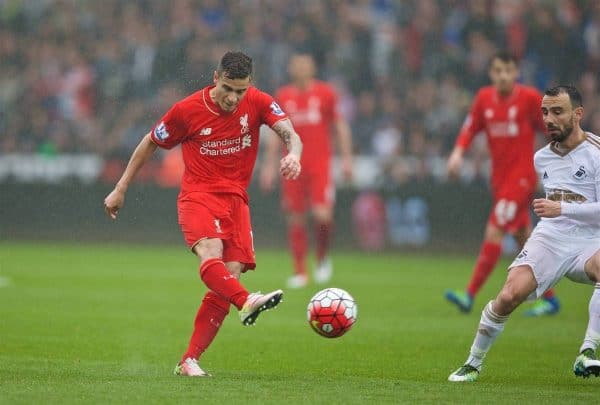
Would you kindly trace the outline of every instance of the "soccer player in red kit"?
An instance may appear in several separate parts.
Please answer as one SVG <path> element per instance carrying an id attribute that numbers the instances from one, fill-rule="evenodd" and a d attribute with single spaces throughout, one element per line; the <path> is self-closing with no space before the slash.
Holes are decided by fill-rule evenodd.
<path id="1" fill-rule="evenodd" d="M 490 63 L 489 75 L 493 85 L 481 88 L 477 94 L 467 118 L 459 134 L 447 165 L 449 176 L 456 177 L 463 162 L 463 154 L 478 133 L 485 132 L 491 159 L 491 184 L 493 195 L 493 206 L 486 226 L 484 240 L 466 291 L 448 290 L 444 296 L 462 311 L 467 313 L 471 310 L 474 298 L 493 270 L 500 256 L 502 241 L 506 233 L 513 235 L 521 248 L 532 231 L 529 209 L 536 187 L 537 178 L 534 168 L 533 161 L 536 131 L 543 133 L 545 128 L 540 110 L 542 95 L 534 88 L 516 83 L 519 73 L 516 60 L 512 55 L 502 52 L 494 56 Z M 540 301 L 529 310 L 526 315 L 534 316 L 557 313 L 559 309 L 559 303 L 552 290 L 548 290 Z"/>
<path id="2" fill-rule="evenodd" d="M 331 174 L 332 152 L 332 129 L 336 134 L 341 156 L 342 171 L 345 178 L 350 179 L 352 172 L 352 143 L 349 125 L 337 112 L 337 94 L 332 85 L 315 79 L 316 69 L 313 57 L 305 53 L 295 53 L 290 59 L 288 69 L 292 82 L 280 88 L 276 93 L 275 98 L 288 114 L 303 143 L 302 174 L 296 181 L 282 180 L 282 206 L 285 213 L 288 226 L 288 239 L 294 263 L 294 275 L 289 278 L 287 286 L 291 288 L 300 288 L 308 283 L 306 260 L 308 249 L 307 212 L 310 207 L 315 229 L 316 255 L 317 264 L 314 275 L 315 281 L 323 284 L 332 277 L 332 265 L 328 255 L 328 251 L 333 225 L 333 210 L 335 198 L 335 185 Z M 272 190 L 276 176 L 276 166 L 279 144 L 272 136 L 267 145 L 260 179 L 262 190 Z"/>
<path id="3" fill-rule="evenodd" d="M 247 191 L 257 155 L 260 125 L 267 124 L 276 132 L 288 149 L 288 153 L 280 160 L 280 172 L 285 178 L 296 179 L 300 173 L 301 142 L 288 118 L 272 97 L 251 86 L 252 59 L 241 52 L 227 52 L 222 58 L 213 77 L 214 84 L 201 90 L 174 104 L 137 146 L 122 176 L 111 193 L 104 199 L 105 209 L 114 220 L 123 205 L 126 191 L 134 176 L 158 147 L 169 149 L 180 144 L 185 168 L 177 203 L 179 223 L 188 246 L 200 261 L 199 272 L 202 280 L 209 290 L 204 297 L 196 316 L 193 331 L 188 348 L 175 369 L 176 375 L 203 376 L 209 375 L 198 366 L 198 359 L 215 337 L 232 304 L 238 309 L 243 325 L 252 325 L 262 311 L 277 306 L 284 294 L 280 289 L 267 294 L 249 293 L 239 281 L 241 273 L 255 268 L 255 261 Z"/>

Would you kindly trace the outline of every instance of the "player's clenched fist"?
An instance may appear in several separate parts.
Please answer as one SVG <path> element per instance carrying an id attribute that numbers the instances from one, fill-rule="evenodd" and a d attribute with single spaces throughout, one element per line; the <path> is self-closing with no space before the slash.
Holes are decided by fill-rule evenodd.
<path id="1" fill-rule="evenodd" d="M 534 212 L 538 217 L 545 218 L 553 218 L 557 217 L 561 215 L 561 202 L 553 201 L 545 199 L 534 199 L 532 204 Z"/>
<path id="2" fill-rule="evenodd" d="M 116 188 L 104 199 L 104 205 L 106 213 L 113 219 L 116 219 L 119 209 L 123 206 L 125 197 L 125 193 L 121 190 Z"/>
<path id="3" fill-rule="evenodd" d="M 290 153 L 281 159 L 280 171 L 284 178 L 288 179 L 296 179 L 300 174 L 301 170 L 301 166 L 299 158 L 294 154 Z"/>

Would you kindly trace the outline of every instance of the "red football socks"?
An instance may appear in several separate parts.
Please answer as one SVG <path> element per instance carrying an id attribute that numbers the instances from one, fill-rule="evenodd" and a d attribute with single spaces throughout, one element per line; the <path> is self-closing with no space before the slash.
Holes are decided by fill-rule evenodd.
<path id="1" fill-rule="evenodd" d="M 470 281 L 467 290 L 471 297 L 475 296 L 481 288 L 493 270 L 501 254 L 501 245 L 496 243 L 485 241 L 482 246 Z"/>
<path id="2" fill-rule="evenodd" d="M 229 272 L 221 259 L 214 258 L 204 261 L 200 268 L 200 277 L 207 287 L 232 304 L 241 309 L 249 294 L 236 277 Z"/>
<path id="3" fill-rule="evenodd" d="M 318 223 L 315 225 L 316 237 L 316 259 L 319 264 L 326 256 L 329 248 L 332 231 L 332 222 L 324 222 L 322 223 Z"/>
<path id="4" fill-rule="evenodd" d="M 294 264 L 295 273 L 303 275 L 307 273 L 306 268 L 306 259 L 308 247 L 308 237 L 305 225 L 291 224 L 288 229 L 288 239 Z"/>
<path id="5" fill-rule="evenodd" d="M 196 359 L 203 353 L 212 342 L 229 311 L 230 303 L 212 291 L 208 291 L 204 298 L 197 313 L 194 323 L 194 328 L 187 351 L 182 358 L 182 362 L 189 357 Z"/>

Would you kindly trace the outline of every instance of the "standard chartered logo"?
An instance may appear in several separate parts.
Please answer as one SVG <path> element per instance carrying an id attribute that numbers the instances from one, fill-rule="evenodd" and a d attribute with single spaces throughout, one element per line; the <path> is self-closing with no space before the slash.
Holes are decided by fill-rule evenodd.
<path id="1" fill-rule="evenodd" d="M 201 143 L 200 150 L 200 155 L 217 156 L 224 156 L 234 154 L 246 148 L 251 147 L 253 141 L 249 133 L 240 137 L 230 139 L 218 140 L 205 141 Z"/>

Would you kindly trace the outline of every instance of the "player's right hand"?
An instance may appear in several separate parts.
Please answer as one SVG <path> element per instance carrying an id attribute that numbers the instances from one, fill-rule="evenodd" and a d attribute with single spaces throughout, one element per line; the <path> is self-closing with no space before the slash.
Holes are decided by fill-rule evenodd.
<path id="1" fill-rule="evenodd" d="M 125 197 L 125 193 L 121 190 L 116 188 L 109 194 L 108 194 L 104 201 L 104 207 L 107 214 L 110 217 L 114 220 L 117 216 L 119 210 L 124 204 Z"/>
<path id="2" fill-rule="evenodd" d="M 449 177 L 454 179 L 459 177 L 460 169 L 463 163 L 463 155 L 462 150 L 455 150 L 451 154 L 448 160 L 447 165 L 447 172 Z"/>

